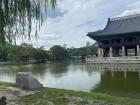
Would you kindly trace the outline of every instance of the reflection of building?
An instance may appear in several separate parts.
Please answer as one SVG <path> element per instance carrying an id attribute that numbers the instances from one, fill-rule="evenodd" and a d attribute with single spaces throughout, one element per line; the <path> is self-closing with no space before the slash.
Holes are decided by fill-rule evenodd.
<path id="1" fill-rule="evenodd" d="M 105 71 L 101 76 L 101 81 L 96 88 L 91 91 L 98 92 L 108 94 L 119 96 L 127 97 L 140 98 L 140 85 L 139 72 L 131 71 L 132 72 L 118 71 Z"/>
<path id="2" fill-rule="evenodd" d="M 119 57 L 124 56 L 122 57 L 129 56 L 140 56 L 140 22 L 140 15 L 130 15 L 132 16 L 128 16 L 116 18 L 109 18 L 106 27 L 102 30 L 101 30 L 94 32 L 89 32 L 88 35 L 91 38 L 97 41 L 99 46 L 98 51 L 98 57 Z"/>

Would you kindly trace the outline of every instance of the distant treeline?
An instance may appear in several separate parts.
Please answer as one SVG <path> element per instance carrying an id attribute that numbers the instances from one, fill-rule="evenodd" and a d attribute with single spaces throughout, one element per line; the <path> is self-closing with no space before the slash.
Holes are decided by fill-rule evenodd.
<path id="1" fill-rule="evenodd" d="M 93 45 L 88 45 L 84 47 L 80 48 L 66 48 L 59 45 L 55 45 L 48 50 L 48 51 L 46 50 L 42 47 L 38 48 L 34 48 L 33 46 L 29 44 L 24 43 L 20 45 L 15 45 L 7 44 L 4 46 L 0 46 L 0 61 L 15 63 L 45 63 L 47 61 L 61 61 L 73 59 L 73 57 L 80 57 L 90 55 L 96 55 L 97 51 L 97 47 L 96 47 Z"/>
<path id="2" fill-rule="evenodd" d="M 29 44 L 24 43 L 20 45 L 21 46 L 15 45 L 7 44 L 3 46 L 0 47 L 0 61 L 15 63 L 30 63 L 28 62 L 41 63 L 46 62 L 47 57 L 48 59 L 48 55 L 47 53 L 44 49 L 43 47 L 38 48 L 34 48 L 33 46 Z"/>

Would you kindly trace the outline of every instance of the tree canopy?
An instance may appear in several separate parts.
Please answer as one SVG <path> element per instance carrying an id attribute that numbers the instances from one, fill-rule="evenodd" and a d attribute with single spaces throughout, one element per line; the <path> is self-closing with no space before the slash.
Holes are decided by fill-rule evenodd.
<path id="1" fill-rule="evenodd" d="M 50 50 L 51 55 L 54 61 L 55 60 L 63 60 L 68 57 L 68 55 L 67 50 L 63 47 L 59 45 L 55 45 L 51 47 Z"/>
<path id="2" fill-rule="evenodd" d="M 79 48 L 69 48 L 68 50 L 68 54 L 71 56 L 84 56 L 91 55 L 92 56 L 97 54 L 97 52 L 98 48 L 94 45 L 90 45 L 92 44 L 87 43 L 87 46 Z"/>
<path id="3" fill-rule="evenodd" d="M 22 63 L 20 64 L 25 63 L 45 63 L 48 59 L 48 55 L 46 49 L 45 51 L 43 47 L 38 48 L 34 48 L 32 45 L 25 43 L 24 43 L 20 45 L 12 45 L 7 43 L 5 47 L 7 48 L 5 50 L 7 51 L 4 51 L 0 49 L 0 61 L 5 61 L 5 62 L 7 61 L 13 63 Z"/>
<path id="4" fill-rule="evenodd" d="M 43 13 L 46 13 L 46 11 L 48 4 L 52 4 L 51 5 L 54 10 L 56 5 L 56 0 L 0 0 L 0 44 L 4 44 L 7 41 L 11 43 L 14 41 L 15 42 L 16 42 L 16 38 L 30 38 L 31 33 L 32 29 L 32 25 L 34 24 L 35 26 L 36 32 L 36 36 L 39 29 L 42 24 L 43 20 Z"/>

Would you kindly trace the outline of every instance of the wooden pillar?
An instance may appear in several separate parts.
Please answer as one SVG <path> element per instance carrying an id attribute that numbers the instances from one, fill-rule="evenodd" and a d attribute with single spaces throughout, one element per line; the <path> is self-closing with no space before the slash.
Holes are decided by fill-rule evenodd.
<path id="1" fill-rule="evenodd" d="M 122 56 L 125 57 L 126 55 L 125 56 L 126 52 L 125 54 L 125 48 L 126 47 L 122 46 Z"/>
<path id="2" fill-rule="evenodd" d="M 101 57 L 101 51 L 99 47 L 98 50 L 98 57 Z"/>
<path id="3" fill-rule="evenodd" d="M 110 57 L 113 57 L 113 51 L 111 46 L 109 52 Z"/>
<path id="4" fill-rule="evenodd" d="M 137 47 L 137 54 L 135 55 L 140 56 L 140 48 L 138 44 Z"/>
<path id="5" fill-rule="evenodd" d="M 102 48 L 98 48 L 98 57 L 103 57 L 103 53 L 104 53 Z"/>
<path id="6" fill-rule="evenodd" d="M 101 49 L 101 57 L 103 57 L 104 52 L 102 48 Z"/>

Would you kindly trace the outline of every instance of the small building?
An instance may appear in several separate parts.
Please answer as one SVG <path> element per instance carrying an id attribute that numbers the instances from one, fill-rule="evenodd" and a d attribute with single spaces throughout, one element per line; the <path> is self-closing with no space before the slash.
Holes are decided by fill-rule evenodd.
<path id="1" fill-rule="evenodd" d="M 140 14 L 136 14 L 138 15 L 133 15 L 121 17 L 115 18 L 109 18 L 106 27 L 102 30 L 101 30 L 94 32 L 90 32 L 86 35 L 93 39 L 97 41 L 98 45 L 98 57 L 119 57 L 124 56 L 122 57 L 129 56 L 140 56 Z"/>

